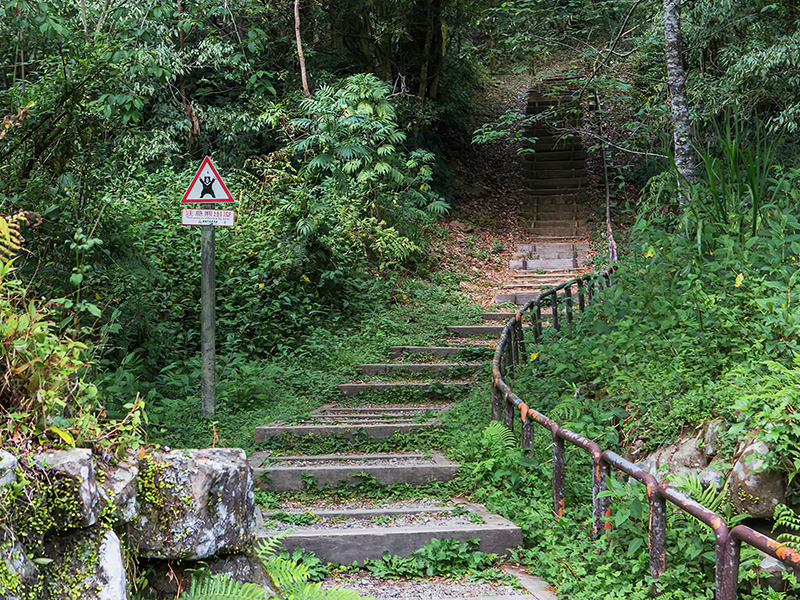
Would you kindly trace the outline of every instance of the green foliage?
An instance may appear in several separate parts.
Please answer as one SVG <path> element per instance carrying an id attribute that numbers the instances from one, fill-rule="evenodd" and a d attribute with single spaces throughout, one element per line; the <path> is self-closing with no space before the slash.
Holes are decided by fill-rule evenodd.
<path id="1" fill-rule="evenodd" d="M 432 577 L 437 576 L 459 579 L 469 573 L 476 574 L 488 569 L 496 559 L 498 555 L 482 553 L 478 550 L 479 540 L 473 539 L 465 541 L 454 539 L 435 539 L 427 541 L 423 548 L 416 550 L 408 557 L 392 556 L 386 551 L 381 559 L 369 560 L 365 561 L 365 568 L 375 576 L 383 579 L 400 578 Z"/>
<path id="2" fill-rule="evenodd" d="M 784 530 L 776 537 L 779 542 L 788 546 L 797 552 L 800 545 L 800 516 L 793 510 L 785 504 L 780 504 L 775 507 L 773 516 L 774 522 L 773 531 L 779 529 Z"/>

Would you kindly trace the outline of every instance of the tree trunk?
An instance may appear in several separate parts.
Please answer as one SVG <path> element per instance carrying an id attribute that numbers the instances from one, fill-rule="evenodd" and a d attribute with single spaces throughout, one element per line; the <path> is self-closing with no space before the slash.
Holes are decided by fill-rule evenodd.
<path id="1" fill-rule="evenodd" d="M 300 67 L 303 91 L 306 97 L 311 97 L 307 79 L 305 60 L 303 51 L 300 27 L 299 0 L 294 0 L 294 12 L 295 32 L 299 63 Z"/>
<path id="2" fill-rule="evenodd" d="M 674 156 L 678 173 L 678 183 L 681 190 L 680 203 L 682 207 L 686 205 L 687 199 L 686 188 L 688 183 L 694 183 L 695 160 L 691 142 L 691 124 L 689 116 L 685 71 L 683 66 L 682 47 L 680 27 L 680 0 L 664 0 L 665 34 L 665 48 L 668 86 L 673 124 Z"/>

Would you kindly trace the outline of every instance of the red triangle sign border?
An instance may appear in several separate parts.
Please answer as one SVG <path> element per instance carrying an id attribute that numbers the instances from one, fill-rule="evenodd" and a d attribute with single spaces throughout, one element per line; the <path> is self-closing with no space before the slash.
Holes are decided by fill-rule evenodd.
<path id="1" fill-rule="evenodd" d="M 203 160 L 194 177 L 191 183 L 187 189 L 180 203 L 204 203 L 227 202 L 234 202 L 234 199 L 212 162 L 208 155 Z M 218 198 L 202 199 L 189 199 L 188 197 L 192 191 L 206 166 L 211 170 L 222 189 L 225 195 Z"/>

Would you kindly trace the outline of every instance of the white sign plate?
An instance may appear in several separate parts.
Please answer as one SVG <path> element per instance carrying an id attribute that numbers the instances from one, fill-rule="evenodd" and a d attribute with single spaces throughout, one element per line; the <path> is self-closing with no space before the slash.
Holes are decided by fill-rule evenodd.
<path id="1" fill-rule="evenodd" d="M 206 155 L 192 182 L 183 197 L 182 203 L 217 202 L 233 202 L 234 200 L 231 194 L 208 156 Z"/>
<path id="2" fill-rule="evenodd" d="M 182 225 L 204 225 L 227 226 L 233 226 L 235 213 L 233 210 L 188 209 L 182 209 Z"/>

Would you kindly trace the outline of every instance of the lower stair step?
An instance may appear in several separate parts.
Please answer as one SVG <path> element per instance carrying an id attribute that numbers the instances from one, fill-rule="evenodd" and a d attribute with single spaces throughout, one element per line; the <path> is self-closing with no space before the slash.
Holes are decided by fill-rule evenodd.
<path id="1" fill-rule="evenodd" d="M 304 477 L 312 477 L 319 486 L 332 486 L 357 480 L 360 473 L 369 473 L 381 486 L 402 483 L 420 485 L 433 481 L 451 481 L 460 466 L 434 450 L 428 457 L 420 452 L 389 454 L 324 455 L 273 457 L 265 452 L 258 452 L 251 455 L 248 460 L 254 471 L 256 488 L 271 491 L 299 491 L 305 488 Z"/>
<path id="2" fill-rule="evenodd" d="M 294 530 L 283 539 L 283 546 L 290 554 L 298 547 L 312 552 L 325 561 L 340 564 L 362 563 L 367 559 L 378 559 L 387 551 L 392 555 L 407 557 L 433 539 L 480 539 L 479 550 L 486 553 L 507 554 L 522 543 L 521 529 L 503 517 L 488 512 L 482 506 L 468 503 L 431 506 L 429 501 L 419 506 L 409 503 L 370 509 L 344 507 L 330 510 L 317 510 L 306 508 L 293 512 L 256 512 L 259 519 L 258 538 L 266 538 L 278 531 Z M 296 524 L 304 521 L 312 521 L 305 525 Z M 287 525 L 281 519 L 294 522 Z"/>

